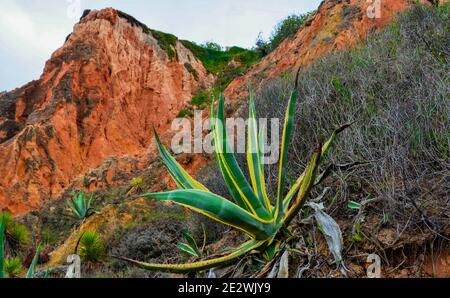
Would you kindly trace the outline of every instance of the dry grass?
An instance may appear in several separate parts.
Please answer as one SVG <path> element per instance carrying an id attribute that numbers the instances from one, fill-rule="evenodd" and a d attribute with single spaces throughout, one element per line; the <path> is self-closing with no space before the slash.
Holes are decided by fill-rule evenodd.
<path id="1" fill-rule="evenodd" d="M 301 101 L 297 110 L 294 143 L 292 147 L 289 168 L 291 177 L 297 177 L 304 168 L 314 144 L 330 135 L 334 128 L 349 121 L 357 121 L 350 130 L 340 137 L 324 164 L 347 164 L 362 162 L 367 164 L 336 171 L 327 184 L 333 188 L 327 197 L 330 212 L 344 218 L 352 216 L 346 205 L 348 200 L 360 202 L 370 197 L 377 199 L 370 211 L 379 215 L 383 220 L 378 225 L 392 225 L 400 231 L 406 227 L 418 228 L 439 236 L 449 223 L 450 189 L 450 104 L 449 63 L 450 41 L 448 8 L 428 8 L 417 6 L 399 17 L 398 21 L 389 26 L 384 32 L 371 37 L 365 45 L 355 49 L 327 56 L 301 72 L 299 86 Z M 258 94 L 258 117 L 283 117 L 287 97 L 293 85 L 291 75 L 269 82 Z M 271 187 L 275 187 L 277 165 L 266 168 Z"/>

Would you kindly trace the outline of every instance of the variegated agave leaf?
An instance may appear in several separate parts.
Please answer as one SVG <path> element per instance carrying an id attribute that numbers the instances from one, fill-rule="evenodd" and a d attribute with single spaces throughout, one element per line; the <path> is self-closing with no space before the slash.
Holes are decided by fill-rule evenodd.
<path id="1" fill-rule="evenodd" d="M 298 95 L 297 91 L 292 92 L 289 101 L 284 123 L 281 147 L 277 192 L 273 206 L 267 194 L 263 163 L 263 149 L 264 143 L 261 137 L 262 132 L 258 129 L 253 92 L 250 88 L 250 99 L 247 150 L 247 159 L 250 181 L 246 179 L 230 147 L 228 142 L 224 111 L 224 95 L 220 96 L 216 112 L 214 100 L 211 107 L 211 122 L 216 161 L 234 202 L 212 193 L 203 185 L 187 173 L 163 145 L 155 131 L 155 137 L 161 157 L 172 178 L 180 189 L 161 193 L 150 193 L 143 196 L 161 201 L 170 201 L 204 215 L 216 221 L 237 229 L 248 235 L 252 239 L 221 257 L 185 264 L 157 264 L 147 263 L 120 257 L 118 258 L 132 263 L 145 269 L 162 271 L 179 272 L 199 271 L 213 268 L 232 261 L 254 250 L 280 248 L 279 241 L 273 242 L 281 229 L 288 226 L 292 220 L 302 207 L 315 183 L 320 162 L 331 146 L 337 135 L 350 125 L 344 126 L 334 132 L 330 139 L 323 146 L 318 146 L 304 172 L 286 193 L 286 167 L 288 155 L 288 149 L 292 136 L 294 121 L 295 107 Z M 188 240 L 187 244 L 178 243 L 179 248 L 193 255 L 199 256 L 198 247 Z M 268 256 L 273 255 L 275 251 L 269 251 Z"/>

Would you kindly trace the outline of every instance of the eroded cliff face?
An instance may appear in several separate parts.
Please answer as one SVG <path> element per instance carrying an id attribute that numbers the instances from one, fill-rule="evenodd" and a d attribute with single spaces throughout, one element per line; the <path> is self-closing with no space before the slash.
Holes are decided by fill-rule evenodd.
<path id="1" fill-rule="evenodd" d="M 170 136 L 170 123 L 198 90 L 211 87 L 216 79 L 207 73 L 200 61 L 177 40 L 173 48 L 176 58 L 161 45 L 161 41 L 154 38 L 147 28 L 132 18 L 112 9 L 100 11 L 94 11 L 84 16 L 62 48 L 56 51 L 48 62 L 40 79 L 14 91 L 0 94 L 0 208 L 20 215 L 42 205 L 45 201 L 56 198 L 66 189 L 72 185 L 90 190 L 128 182 L 131 175 L 148 166 L 157 154 L 152 135 L 153 125 L 161 135 Z M 321 4 L 316 13 L 299 31 L 294 38 L 287 40 L 244 75 L 233 81 L 225 91 L 226 99 L 233 103 L 235 108 L 247 97 L 249 81 L 257 88 L 269 79 L 306 65 L 332 51 L 347 48 L 363 40 L 369 33 L 382 28 L 391 21 L 395 14 L 407 8 L 414 1 L 402 0 L 382 1 L 381 18 L 369 18 L 367 13 L 370 3 L 364 0 L 326 0 Z M 193 174 L 209 160 L 203 155 L 191 155 L 182 164 Z M 164 181 L 169 181 L 171 177 L 164 177 Z"/>
<path id="2" fill-rule="evenodd" d="M 199 60 L 178 41 L 172 49 L 177 57 L 169 57 L 167 50 L 162 49 L 160 41 L 156 39 L 142 26 L 112 9 L 91 12 L 82 18 L 63 46 L 55 52 L 47 63 L 40 79 L 14 91 L 0 95 L 0 208 L 19 215 L 39 206 L 45 201 L 56 197 L 75 180 L 80 178 L 89 171 L 104 165 L 105 161 L 117 169 L 132 171 L 140 167 L 139 158 L 145 155 L 151 141 L 153 127 L 163 131 L 170 127 L 171 121 L 198 90 L 211 87 L 216 79 L 207 72 Z M 107 169 L 105 176 L 111 175 L 111 170 Z"/>
<path id="3" fill-rule="evenodd" d="M 375 1 L 355 0 L 327 0 L 322 2 L 316 13 L 306 23 L 293 38 L 285 40 L 278 48 L 266 57 L 250 71 L 245 75 L 235 80 L 230 84 L 225 93 L 226 97 L 235 100 L 244 99 L 248 94 L 248 85 L 251 80 L 256 89 L 268 79 L 282 75 L 283 73 L 296 71 L 300 67 L 304 67 L 313 61 L 335 50 L 341 50 L 355 45 L 365 39 L 368 34 L 380 29 L 390 23 L 395 15 L 412 5 L 415 1 L 409 0 L 397 0 L 381 1 L 378 15 L 374 5 Z M 429 5 L 430 1 L 423 0 L 424 3 Z"/>

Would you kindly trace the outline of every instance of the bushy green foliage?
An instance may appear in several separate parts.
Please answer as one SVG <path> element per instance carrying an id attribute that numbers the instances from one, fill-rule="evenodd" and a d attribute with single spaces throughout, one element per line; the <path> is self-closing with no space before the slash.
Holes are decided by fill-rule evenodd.
<path id="1" fill-rule="evenodd" d="M 136 177 L 135 179 L 134 177 L 130 183 L 130 188 L 141 186 L 143 185 L 143 179 L 139 177 Z"/>
<path id="2" fill-rule="evenodd" d="M 202 44 L 202 47 L 213 50 L 218 51 L 222 51 L 222 46 L 217 43 L 212 41 L 209 41 Z"/>
<path id="3" fill-rule="evenodd" d="M 5 233 L 11 238 L 14 243 L 12 244 L 22 245 L 26 245 L 29 243 L 30 239 L 30 233 L 27 227 L 24 225 L 16 222 L 14 218 L 10 213 L 6 212 L 0 212 L 0 218 L 3 219 L 4 226 L 5 230 Z"/>
<path id="4" fill-rule="evenodd" d="M 206 90 L 203 90 L 194 95 L 190 102 L 192 107 L 193 108 L 187 107 L 180 112 L 179 117 L 193 116 L 192 108 L 204 109 L 210 104 L 213 98 L 217 98 L 235 78 L 243 74 L 253 65 L 260 61 L 260 57 L 255 51 L 245 49 L 238 47 L 232 47 L 224 51 L 221 46 L 215 43 L 207 43 L 204 45 L 198 45 L 190 41 L 182 40 L 183 45 L 191 51 L 202 63 L 207 71 L 216 75 L 217 79 L 216 83 L 214 87 Z"/>
<path id="5" fill-rule="evenodd" d="M 149 29 L 152 35 L 155 39 L 157 39 L 159 46 L 166 52 L 170 60 L 176 58 L 176 50 L 174 50 L 176 46 L 176 43 L 178 39 L 175 35 L 166 33 L 159 31 L 151 29 Z"/>
<path id="6" fill-rule="evenodd" d="M 8 231 L 9 235 L 19 244 L 21 245 L 25 245 L 29 243 L 30 239 L 30 233 L 28 229 L 25 225 L 15 223 Z"/>
<path id="7" fill-rule="evenodd" d="M 190 41 L 185 40 L 181 40 L 184 46 L 190 50 L 202 63 L 208 72 L 219 75 L 227 69 L 230 62 L 234 60 L 243 64 L 247 66 L 247 67 L 258 62 L 259 61 L 259 57 L 254 51 L 245 49 L 238 47 L 232 47 L 227 50 L 218 50 L 218 47 L 206 47 L 202 46 Z"/>
<path id="8" fill-rule="evenodd" d="M 212 98 L 214 95 L 214 91 L 211 89 L 208 90 L 199 92 L 199 93 L 192 97 L 191 101 L 190 102 L 191 105 L 197 108 L 202 109 L 206 108 L 210 103 Z"/>
<path id="9" fill-rule="evenodd" d="M 4 273 L 7 277 L 12 278 L 18 277 L 22 271 L 23 270 L 22 261 L 17 257 L 14 258 L 5 260 L 4 265 Z"/>
<path id="10" fill-rule="evenodd" d="M 179 113 L 177 116 L 177 118 L 193 117 L 192 116 L 194 115 L 192 111 L 193 110 L 191 110 L 187 108 L 183 108 Z"/>
<path id="11" fill-rule="evenodd" d="M 11 275 L 18 274 L 19 266 L 21 269 L 21 264 L 20 259 L 13 259 L 5 260 L 5 243 L 6 239 L 5 235 L 7 226 L 7 224 L 11 225 L 14 221 L 12 216 L 8 213 L 2 211 L 0 214 L 0 278 L 5 277 L 5 271 L 10 278 Z M 39 258 L 40 249 L 38 248 L 35 256 L 26 275 L 27 278 L 32 278 L 33 276 L 35 267 Z"/>
<path id="12" fill-rule="evenodd" d="M 82 260 L 88 262 L 100 262 L 104 255 L 104 245 L 103 241 L 98 233 L 93 231 L 87 231 L 81 236 L 79 250 L 79 254 Z"/>
<path id="13" fill-rule="evenodd" d="M 301 27 L 308 19 L 314 12 L 303 14 L 293 14 L 287 17 L 278 23 L 274 29 L 268 41 L 263 39 L 261 32 L 257 39 L 255 49 L 260 56 L 265 56 L 271 52 L 279 46 L 285 39 L 293 37 L 298 31 Z"/>

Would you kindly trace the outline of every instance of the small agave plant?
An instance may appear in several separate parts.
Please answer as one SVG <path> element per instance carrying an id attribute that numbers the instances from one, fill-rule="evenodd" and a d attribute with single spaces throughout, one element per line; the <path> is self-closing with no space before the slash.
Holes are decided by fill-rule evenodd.
<path id="1" fill-rule="evenodd" d="M 202 254 L 203 248 L 199 249 L 197 242 L 191 234 L 186 230 L 185 229 L 182 233 L 186 243 L 179 242 L 177 243 L 177 247 L 181 250 L 193 256 L 198 258 L 202 256 Z"/>
<path id="2" fill-rule="evenodd" d="M 74 190 L 72 193 L 72 198 L 67 200 L 67 204 L 71 211 L 73 216 L 78 219 L 80 220 L 84 220 L 89 217 L 92 213 L 93 212 L 93 208 L 91 208 L 91 204 L 93 199 L 93 195 L 91 195 L 89 199 L 86 197 L 84 192 L 81 191 L 77 193 Z"/>
<path id="3" fill-rule="evenodd" d="M 284 235 L 283 231 L 287 229 L 294 218 L 299 212 L 315 183 L 320 161 L 329 149 L 337 135 L 349 125 L 339 128 L 323 146 L 318 146 L 304 172 L 291 187 L 289 191 L 286 190 L 286 166 L 288 154 L 288 146 L 291 140 L 294 123 L 295 107 L 298 95 L 297 91 L 292 92 L 287 108 L 283 130 L 279 164 L 278 184 L 276 197 L 272 199 L 267 195 L 263 164 L 263 149 L 260 136 L 258 132 L 253 94 L 250 89 L 250 107 L 248 131 L 247 160 L 251 181 L 247 180 L 239 166 L 235 156 L 231 151 L 227 139 L 224 115 L 224 95 L 220 96 L 216 113 L 214 101 L 211 109 L 212 131 L 215 150 L 215 156 L 220 169 L 234 202 L 213 193 L 187 173 L 163 145 L 155 131 L 155 136 L 162 160 L 179 189 L 167 192 L 147 194 L 143 197 L 164 201 L 170 201 L 204 215 L 216 221 L 242 231 L 249 237 L 248 241 L 224 254 L 214 258 L 186 264 L 163 264 L 147 263 L 126 258 L 118 258 L 132 263 L 145 269 L 181 273 L 185 272 L 206 270 L 232 261 L 252 251 L 257 250 L 266 254 L 277 245 Z"/>

